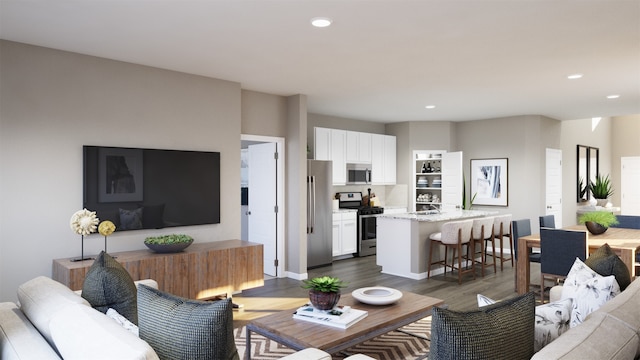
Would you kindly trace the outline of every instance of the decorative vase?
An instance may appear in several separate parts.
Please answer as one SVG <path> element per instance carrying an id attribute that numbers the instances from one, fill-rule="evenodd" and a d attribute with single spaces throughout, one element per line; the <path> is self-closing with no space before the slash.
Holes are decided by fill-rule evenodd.
<path id="1" fill-rule="evenodd" d="M 597 206 L 606 207 L 609 201 L 608 199 L 596 199 L 596 202 Z"/>
<path id="2" fill-rule="evenodd" d="M 314 308 L 321 310 L 330 310 L 334 308 L 337 304 L 341 296 L 340 292 L 324 292 L 313 290 L 309 290 L 309 297 L 310 301 Z"/>
<path id="3" fill-rule="evenodd" d="M 596 235 L 604 233 L 608 228 L 603 226 L 600 224 L 595 222 L 587 221 L 585 224 L 588 230 L 591 234 Z"/>

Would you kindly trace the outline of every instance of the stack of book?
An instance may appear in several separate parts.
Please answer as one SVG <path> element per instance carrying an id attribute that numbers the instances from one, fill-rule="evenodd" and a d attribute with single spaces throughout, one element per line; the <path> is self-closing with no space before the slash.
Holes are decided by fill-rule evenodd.
<path id="1" fill-rule="evenodd" d="M 369 312 L 362 310 L 354 309 L 348 306 L 341 307 L 337 307 L 331 310 L 321 310 L 315 309 L 312 305 L 308 304 L 297 309 L 293 314 L 293 318 L 301 320 L 334 327 L 345 329 L 359 321 L 367 316 Z"/>

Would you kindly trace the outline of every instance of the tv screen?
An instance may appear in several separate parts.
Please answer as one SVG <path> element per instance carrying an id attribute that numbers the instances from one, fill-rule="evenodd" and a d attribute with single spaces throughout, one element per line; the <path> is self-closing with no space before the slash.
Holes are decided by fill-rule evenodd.
<path id="1" fill-rule="evenodd" d="M 157 229 L 169 227 L 220 223 L 220 152 L 212 152 L 88 146 L 83 146 L 84 173 L 83 182 L 83 207 L 95 212 L 100 221 L 111 220 L 116 226 L 116 231 L 146 229 Z"/>

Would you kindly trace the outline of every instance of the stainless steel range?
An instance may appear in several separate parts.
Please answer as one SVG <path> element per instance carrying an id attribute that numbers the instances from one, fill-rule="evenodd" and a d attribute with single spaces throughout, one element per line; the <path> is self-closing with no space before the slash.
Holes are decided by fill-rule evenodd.
<path id="1" fill-rule="evenodd" d="M 375 206 L 369 206 L 369 204 L 363 204 L 363 197 L 362 192 L 339 192 L 339 208 L 348 209 L 353 209 L 357 210 L 358 225 L 357 244 L 358 252 L 353 256 L 367 256 L 376 254 L 377 231 L 376 216 L 384 213 L 384 208 Z"/>

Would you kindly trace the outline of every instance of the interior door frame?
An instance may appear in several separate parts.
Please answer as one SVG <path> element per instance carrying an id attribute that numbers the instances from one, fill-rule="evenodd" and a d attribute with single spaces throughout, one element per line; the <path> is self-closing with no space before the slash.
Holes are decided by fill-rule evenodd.
<path id="1" fill-rule="evenodd" d="M 277 221 L 276 230 L 276 259 L 278 263 L 276 270 L 277 277 L 285 277 L 285 248 L 284 243 L 285 225 L 285 203 L 284 199 L 285 189 L 285 139 L 281 137 L 274 137 L 257 135 L 241 134 L 241 141 L 251 141 L 267 143 L 276 143 L 276 147 L 278 154 L 278 161 L 276 162 L 277 190 L 276 198 L 278 209 L 276 217 Z"/>

